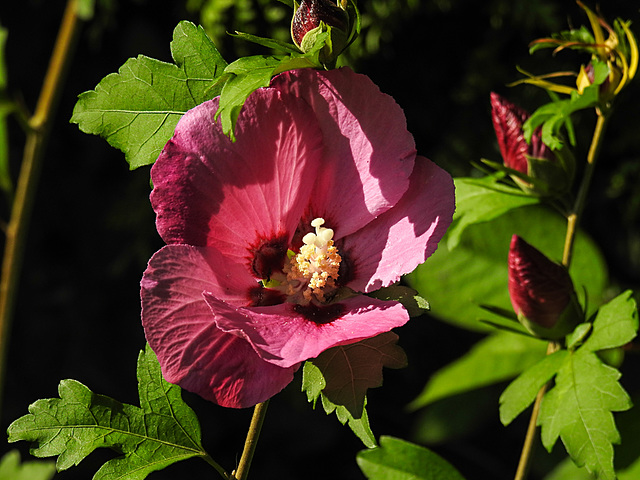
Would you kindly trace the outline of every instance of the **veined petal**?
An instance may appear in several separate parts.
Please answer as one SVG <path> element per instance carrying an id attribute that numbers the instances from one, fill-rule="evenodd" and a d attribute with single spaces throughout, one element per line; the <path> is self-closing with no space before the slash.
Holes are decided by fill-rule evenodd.
<path id="1" fill-rule="evenodd" d="M 339 345 L 352 343 L 365 338 L 369 338 L 403 325 L 408 321 L 409 317 L 403 306 L 397 302 L 379 300 L 363 296 L 356 296 L 337 303 L 316 307 L 312 305 L 305 307 L 289 303 L 268 307 L 247 308 L 235 307 L 218 299 L 212 295 L 205 293 L 205 298 L 214 315 L 217 326 L 222 330 L 247 340 L 264 360 L 284 368 L 296 365 L 310 358 L 314 358 L 326 349 Z"/>
<path id="2" fill-rule="evenodd" d="M 218 105 L 217 99 L 206 102 L 187 112 L 177 125 L 174 136 L 167 144 L 152 169 L 153 191 L 150 198 L 157 215 L 157 229 L 168 244 L 184 243 L 198 246 L 213 246 L 239 263 L 247 260 L 249 248 L 265 240 L 284 237 L 285 242 L 291 238 L 306 205 L 322 158 L 322 134 L 308 105 L 291 95 L 283 94 L 274 89 L 259 89 L 250 96 L 240 114 L 236 128 L 236 142 L 231 142 L 214 118 Z"/>
<path id="3" fill-rule="evenodd" d="M 407 129 L 404 113 L 392 97 L 383 93 L 367 76 L 354 73 L 349 67 L 322 72 L 310 69 L 302 69 L 284 73 L 274 79 L 271 85 L 281 91 L 295 94 L 308 102 L 318 120 L 326 141 L 325 153 L 311 199 L 310 209 L 301 224 L 306 225 L 314 218 L 324 217 L 334 230 L 338 239 L 360 228 L 397 203 L 407 189 L 416 154 L 415 144 L 412 136 Z"/>
<path id="4" fill-rule="evenodd" d="M 451 222 L 455 207 L 454 185 L 451 176 L 445 171 L 426 158 L 418 156 L 416 162 L 409 189 L 397 205 L 383 214 L 360 230 L 345 238 L 340 250 L 348 259 L 354 270 L 347 286 L 358 291 L 369 292 L 396 282 L 403 275 L 412 271 L 434 253 L 440 240 Z"/>
<path id="5" fill-rule="evenodd" d="M 292 380 L 295 368 L 282 368 L 262 360 L 255 352 L 249 343 L 237 336 L 226 333 L 217 328 L 210 310 L 202 295 L 203 290 L 213 291 L 224 300 L 245 305 L 250 304 L 246 298 L 247 289 L 256 283 L 243 266 L 230 264 L 219 252 L 209 248 L 198 248 L 185 245 L 170 245 L 162 249 L 153 256 L 141 282 L 142 320 L 147 340 L 158 357 L 165 379 L 222 406 L 240 408 L 252 406 L 276 394 Z"/>

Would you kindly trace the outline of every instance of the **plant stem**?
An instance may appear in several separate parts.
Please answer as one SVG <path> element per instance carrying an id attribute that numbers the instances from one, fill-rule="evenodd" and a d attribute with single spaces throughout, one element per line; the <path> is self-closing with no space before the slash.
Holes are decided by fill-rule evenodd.
<path id="1" fill-rule="evenodd" d="M 573 208 L 567 217 L 567 226 L 562 260 L 562 264 L 568 269 L 571 263 L 578 224 L 584 208 L 591 183 L 606 124 L 609 116 L 600 109 L 596 109 L 597 120 L 587 158 L 587 163 Z M 550 385 L 546 384 L 540 390 L 536 396 L 518 466 L 514 480 L 524 480 L 527 476 L 532 458 L 533 446 L 537 431 L 537 421 L 542 400 Z M 556 342 L 550 342 L 547 349 L 547 355 L 557 351 L 561 346 Z"/>
<path id="2" fill-rule="evenodd" d="M 245 443 L 242 455 L 237 469 L 234 473 L 234 478 L 237 480 L 246 480 L 255 450 L 265 416 L 269 400 L 265 401 L 265 402 L 258 404 L 254 407 L 254 411 Z"/>
<path id="3" fill-rule="evenodd" d="M 29 120 L 27 135 L 11 216 L 6 231 L 6 239 L 0 283 L 0 405 L 4 380 L 8 339 L 20 272 L 23 261 L 27 227 L 30 219 L 46 143 L 51 126 L 54 112 L 61 89 L 67 65 L 71 55 L 72 47 L 75 45 L 80 21 L 77 14 L 77 0 L 69 0 L 66 7 L 59 31 L 34 114 Z"/>

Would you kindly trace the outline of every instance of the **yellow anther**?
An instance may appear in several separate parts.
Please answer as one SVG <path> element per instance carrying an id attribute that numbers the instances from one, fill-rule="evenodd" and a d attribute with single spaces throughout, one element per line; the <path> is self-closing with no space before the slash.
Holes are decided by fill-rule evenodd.
<path id="1" fill-rule="evenodd" d="M 303 244 L 299 253 L 290 259 L 290 263 L 286 268 L 289 287 L 288 292 L 289 296 L 301 291 L 304 301 L 311 301 L 314 297 L 319 301 L 325 301 L 325 296 L 336 288 L 335 281 L 338 277 L 341 258 L 332 240 L 334 233 L 332 229 L 323 227 L 325 221 L 321 218 L 315 218 L 310 225 L 315 228 L 315 233 L 308 233 L 302 238 Z"/>

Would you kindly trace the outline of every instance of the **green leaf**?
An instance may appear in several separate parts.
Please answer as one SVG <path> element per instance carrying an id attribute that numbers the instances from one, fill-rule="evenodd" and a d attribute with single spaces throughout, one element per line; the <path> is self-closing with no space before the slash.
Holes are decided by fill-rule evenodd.
<path id="1" fill-rule="evenodd" d="M 328 37 L 328 33 L 321 33 L 318 37 L 313 49 L 306 53 L 292 53 L 288 55 L 263 55 L 243 57 L 233 62 L 226 67 L 224 72 L 227 79 L 222 89 L 219 106 L 216 117 L 220 119 L 223 132 L 235 141 L 234 129 L 239 114 L 246 100 L 256 89 L 268 86 L 273 76 L 286 71 L 304 68 L 320 68 L 319 53 Z"/>
<path id="2" fill-rule="evenodd" d="M 492 320 L 491 313 L 483 309 L 480 305 L 489 305 L 503 309 L 512 310 L 507 287 L 508 281 L 508 271 L 507 258 L 512 235 L 517 234 L 551 258 L 555 260 L 561 259 L 567 221 L 555 212 L 542 206 L 535 205 L 514 209 L 490 221 L 468 226 L 461 237 L 459 245 L 451 251 L 447 247 L 447 236 L 440 244 L 436 252 L 413 272 L 405 277 L 405 281 L 423 297 L 428 299 L 431 307 L 430 314 L 439 319 L 463 328 L 479 331 L 492 331 L 477 319 Z M 597 246 L 580 230 L 576 239 L 574 254 L 570 271 L 581 304 L 585 305 L 585 291 L 591 313 L 601 302 L 607 282 L 606 264 Z"/>
<path id="3" fill-rule="evenodd" d="M 527 369 L 510 384 L 501 395 L 500 400 L 500 421 L 506 426 L 531 404 L 533 403 L 538 393 L 543 386 L 552 379 L 563 363 L 568 352 L 565 350 L 561 350 L 545 357 L 539 362 Z"/>
<path id="4" fill-rule="evenodd" d="M 622 346 L 629 342 L 637 335 L 638 329 L 638 313 L 636 303 L 632 296 L 633 291 L 627 290 L 600 308 L 593 323 L 593 331 L 585 343 L 582 348 L 595 352 L 601 350 Z"/>
<path id="5" fill-rule="evenodd" d="M 56 471 L 54 462 L 33 461 L 20 463 L 20 453 L 16 450 L 12 450 L 4 455 L 0 461 L 0 480 L 50 480 L 54 475 Z"/>
<path id="6" fill-rule="evenodd" d="M 283 56 L 252 56 L 243 57 L 228 65 L 224 73 L 230 76 L 222 88 L 219 107 L 215 117 L 220 119 L 223 132 L 234 139 L 233 131 L 239 114 L 246 100 L 252 92 L 261 87 L 267 87 L 278 66 L 283 60 Z"/>
<path id="7" fill-rule="evenodd" d="M 456 198 L 456 209 L 452 225 L 449 230 L 447 238 L 447 249 L 452 250 L 459 244 L 461 235 L 468 226 L 473 224 L 492 220 L 515 208 L 539 203 L 539 198 L 526 195 L 520 190 L 513 188 L 506 190 L 507 186 L 501 186 L 502 191 L 492 188 L 496 185 L 496 179 L 490 175 L 481 179 L 469 178 L 455 178 Z"/>
<path id="8" fill-rule="evenodd" d="M 260 37 L 250 34 L 236 31 L 235 34 L 231 34 L 231 36 L 249 41 L 253 43 L 273 49 L 283 51 L 289 53 L 300 53 L 300 50 L 294 44 L 270 38 Z"/>
<path id="9" fill-rule="evenodd" d="M 38 400 L 29 407 L 29 414 L 13 422 L 8 428 L 9 442 L 23 440 L 35 443 L 31 453 L 38 457 L 58 456 L 57 463 L 58 470 L 64 470 L 76 465 L 97 448 L 104 447 L 111 448 L 124 455 L 106 462 L 94 476 L 94 480 L 142 480 L 151 472 L 164 468 L 178 461 L 194 457 L 209 457 L 200 444 L 200 428 L 194 412 L 182 401 L 180 388 L 164 381 L 155 354 L 147 347 L 138 358 L 138 386 L 141 408 L 121 403 L 108 397 L 93 393 L 85 386 L 75 380 L 63 380 L 59 386 L 60 398 Z"/>
<path id="10" fill-rule="evenodd" d="M 116 73 L 108 75 L 97 86 L 95 90 L 86 92 L 80 95 L 71 119 L 83 132 L 98 135 L 104 138 L 113 146 L 124 152 L 127 161 L 132 169 L 153 163 L 166 143 L 172 136 L 177 123 L 184 113 L 197 105 L 218 95 L 220 90 L 219 80 L 226 64 L 202 28 L 183 20 L 174 31 L 171 49 L 175 65 L 142 56 L 130 59 Z"/>
<path id="11" fill-rule="evenodd" d="M 388 287 L 384 287 L 368 294 L 371 297 L 386 301 L 391 300 L 400 302 L 408 312 L 411 317 L 419 316 L 429 310 L 429 304 L 427 300 L 419 296 L 415 290 L 409 287 L 401 285 L 393 285 Z"/>
<path id="12" fill-rule="evenodd" d="M 303 369 L 302 390 L 306 392 L 308 401 L 315 407 L 318 398 L 321 398 L 323 408 L 328 415 L 335 411 L 339 420 L 343 425 L 347 423 L 354 433 L 369 447 L 376 446 L 375 437 L 371 431 L 366 410 L 366 390 L 382 385 L 382 367 L 399 368 L 406 366 L 407 359 L 403 350 L 396 345 L 397 335 L 391 331 L 353 344 L 335 347 L 324 352 L 314 359 L 305 362 Z"/>
<path id="13" fill-rule="evenodd" d="M 569 454 L 577 466 L 584 466 L 600 480 L 616 480 L 613 464 L 613 443 L 620 443 L 620 438 L 611 412 L 628 410 L 631 406 L 630 398 L 618 382 L 620 374 L 617 370 L 602 363 L 598 356 L 584 346 L 567 355 L 556 376 L 555 385 L 545 396 L 542 401 L 538 423 L 542 427 L 541 434 L 543 445 L 550 451 L 560 436 Z"/>
<path id="14" fill-rule="evenodd" d="M 597 105 L 599 97 L 599 84 L 593 84 L 584 89 L 581 94 L 576 91 L 572 91 L 569 99 L 555 101 L 539 107 L 523 125 L 523 132 L 527 141 L 529 141 L 537 127 L 542 126 L 541 131 L 542 141 L 553 150 L 559 150 L 563 145 L 563 141 L 561 133 L 561 128 L 570 121 L 570 116 L 577 111 L 593 107 Z M 594 63 L 599 80 L 601 77 L 603 64 L 600 62 Z M 570 142 L 574 145 L 574 140 Z"/>
<path id="15" fill-rule="evenodd" d="M 311 398 L 317 398 L 317 394 L 320 390 L 332 403 L 343 406 L 356 418 L 361 417 L 363 411 L 366 392 L 369 388 L 374 388 L 382 385 L 382 367 L 395 368 L 401 368 L 407 365 L 406 353 L 396 344 L 398 337 L 394 332 L 387 332 L 352 344 L 334 347 L 323 352 L 318 357 L 307 361 L 316 367 L 320 375 L 316 373 L 314 382 L 310 383 L 309 377 L 303 384 L 303 390 L 312 391 Z"/>
<path id="16" fill-rule="evenodd" d="M 417 398 L 411 402 L 410 409 L 418 409 L 444 398 L 507 380 L 514 377 L 543 358 L 546 352 L 546 343 L 530 337 L 500 331 L 479 341 L 468 353 L 435 373 Z"/>
<path id="17" fill-rule="evenodd" d="M 374 435 L 371 429 L 366 408 L 367 401 L 365 396 L 362 412 L 362 415 L 358 418 L 354 418 L 347 408 L 341 405 L 337 405 L 333 403 L 323 394 L 321 396 L 322 404 L 326 414 L 329 415 L 335 411 L 337 417 L 342 425 L 346 424 L 363 443 L 367 448 L 373 448 L 377 446 L 377 443 Z"/>
<path id="18" fill-rule="evenodd" d="M 362 451 L 357 454 L 357 463 L 365 475 L 370 480 L 464 480 L 461 474 L 448 462 L 427 448 L 399 439 L 383 435 L 380 440 L 380 447 L 375 449 Z"/>

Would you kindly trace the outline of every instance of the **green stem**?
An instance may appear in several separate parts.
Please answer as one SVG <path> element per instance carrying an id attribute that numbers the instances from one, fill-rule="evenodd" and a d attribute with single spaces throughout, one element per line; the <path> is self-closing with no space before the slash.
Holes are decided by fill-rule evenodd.
<path id="1" fill-rule="evenodd" d="M 605 128 L 609 115 L 597 109 L 597 120 L 587 158 L 587 163 L 572 211 L 567 216 L 567 226 L 562 260 L 562 264 L 568 269 L 571 263 L 578 224 L 586 203 L 587 196 L 593 175 Z M 535 400 L 518 466 L 514 480 L 524 480 L 527 476 L 531 461 L 534 442 L 537 431 L 537 421 L 542 400 L 549 387 L 548 383 L 540 389 Z M 546 353 L 551 354 L 559 349 L 560 345 L 555 342 L 550 342 Z"/>
<path id="2" fill-rule="evenodd" d="M 241 458 L 237 469 L 233 475 L 236 480 L 246 480 L 255 450 L 265 416 L 269 401 L 269 400 L 259 404 L 254 407 L 254 411 Z"/>
<path id="3" fill-rule="evenodd" d="M 69 0 L 66 7 L 49 65 L 45 77 L 34 115 L 30 119 L 20 172 L 9 222 L 7 226 L 5 247 L 0 282 L 0 403 L 6 365 L 6 354 L 8 339 L 20 272 L 23 261 L 28 222 L 31 216 L 41 166 L 55 108 L 60 94 L 66 68 L 78 33 L 79 21 L 77 13 L 77 0 Z"/>

